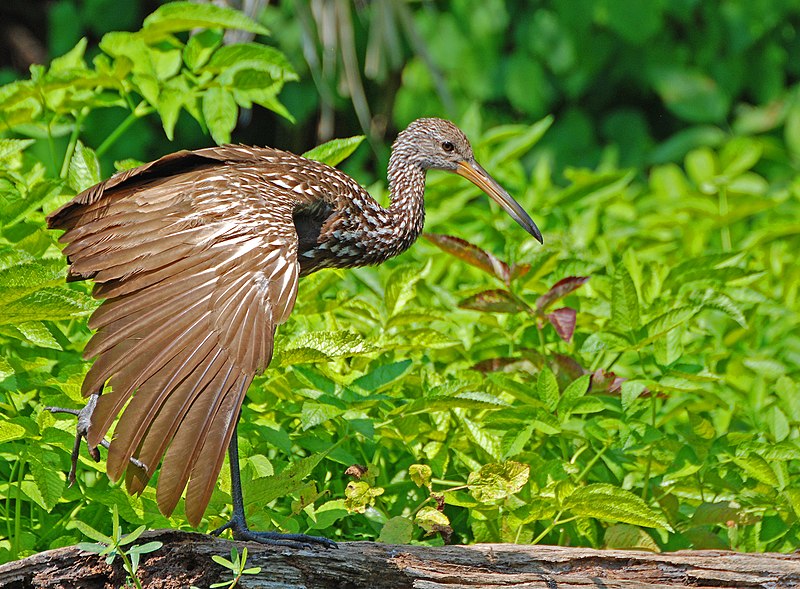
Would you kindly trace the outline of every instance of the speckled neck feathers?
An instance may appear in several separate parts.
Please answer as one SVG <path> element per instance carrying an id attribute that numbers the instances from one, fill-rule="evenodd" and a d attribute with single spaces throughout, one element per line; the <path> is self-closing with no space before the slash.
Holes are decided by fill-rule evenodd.
<path id="1" fill-rule="evenodd" d="M 424 203 L 425 171 L 421 165 L 413 159 L 413 150 L 406 148 L 401 136 L 395 143 L 389 165 L 388 174 L 391 204 L 387 209 L 378 204 L 360 185 L 351 187 L 347 199 L 330 203 L 328 208 L 320 212 L 318 203 L 314 205 L 315 210 L 301 208 L 302 215 L 295 215 L 295 224 L 301 239 L 300 273 L 304 275 L 326 267 L 336 267 L 343 268 L 378 264 L 405 251 L 421 234 L 424 223 Z M 303 245 L 303 237 L 306 226 L 311 230 L 311 238 L 305 251 Z M 316 227 L 313 216 L 322 221 L 317 233 L 312 230 Z"/>

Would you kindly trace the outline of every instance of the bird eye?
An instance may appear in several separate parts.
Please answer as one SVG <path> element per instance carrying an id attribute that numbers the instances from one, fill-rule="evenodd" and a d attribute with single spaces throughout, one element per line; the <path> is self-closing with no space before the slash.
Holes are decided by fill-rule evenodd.
<path id="1" fill-rule="evenodd" d="M 454 144 L 448 141 L 444 141 L 441 145 L 442 149 L 447 152 L 452 152 L 454 149 Z"/>

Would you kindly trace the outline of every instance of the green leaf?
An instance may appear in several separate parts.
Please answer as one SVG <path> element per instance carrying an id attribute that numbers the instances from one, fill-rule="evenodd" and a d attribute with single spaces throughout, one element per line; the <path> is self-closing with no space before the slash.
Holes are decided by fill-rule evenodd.
<path id="1" fill-rule="evenodd" d="M 523 451 L 527 445 L 536 426 L 532 423 L 527 425 L 519 431 L 511 430 L 507 431 L 502 441 L 503 452 L 502 459 L 507 459 L 515 456 Z"/>
<path id="2" fill-rule="evenodd" d="M 0 421 L 0 443 L 3 443 L 23 438 L 26 434 L 25 428 L 17 424 L 2 420 L 4 421 Z"/>
<path id="3" fill-rule="evenodd" d="M 750 455 L 739 457 L 734 457 L 733 461 L 738 466 L 747 474 L 747 476 L 763 483 L 773 488 L 778 489 L 782 487 L 773 469 L 765 459 L 755 453 Z"/>
<path id="4" fill-rule="evenodd" d="M 609 549 L 632 550 L 644 550 L 657 553 L 661 551 L 657 544 L 650 535 L 638 527 L 627 524 L 615 524 L 606 529 L 604 536 L 605 548 Z"/>
<path id="5" fill-rule="evenodd" d="M 88 42 L 85 36 L 69 51 L 63 55 L 55 58 L 50 62 L 50 73 L 62 73 L 74 69 L 84 69 L 86 66 L 84 57 Z"/>
<path id="6" fill-rule="evenodd" d="M 35 143 L 35 139 L 18 139 L 2 138 L 0 141 L 0 160 L 7 160 L 12 156 L 20 153 L 28 147 Z"/>
<path id="7" fill-rule="evenodd" d="M 61 287 L 47 287 L 25 295 L 13 301 L 0 305 L 0 324 L 14 324 L 18 327 L 25 323 L 37 321 L 69 319 L 88 315 L 97 307 L 97 303 L 88 296 L 77 291 Z M 11 293 L 0 288 L 0 298 Z"/>
<path id="8" fill-rule="evenodd" d="M 34 483 L 39 491 L 42 502 L 41 506 L 48 511 L 52 510 L 60 498 L 65 488 L 65 476 L 59 469 L 60 461 L 58 456 L 51 450 L 31 449 L 28 453 L 28 464 L 30 468 Z"/>
<path id="9" fill-rule="evenodd" d="M 270 83 L 288 81 L 298 79 L 291 64 L 283 53 L 273 47 L 255 43 L 244 43 L 224 46 L 217 50 L 202 70 L 220 74 L 219 80 L 223 83 L 238 86 L 234 82 L 235 78 L 242 72 L 247 70 L 263 72 L 269 75 Z M 340 140 L 344 142 L 356 140 L 356 138 Z"/>
<path id="10" fill-rule="evenodd" d="M 546 366 L 540 371 L 537 382 L 537 393 L 540 399 L 550 411 L 554 411 L 558 405 L 559 399 L 559 388 L 553 372 Z"/>
<path id="11" fill-rule="evenodd" d="M 377 541 L 389 544 L 407 544 L 411 542 L 413 535 L 414 523 L 406 517 L 396 516 L 389 519 L 382 528 Z"/>
<path id="12" fill-rule="evenodd" d="M 101 181 L 99 161 L 94 151 L 86 146 L 78 139 L 69 165 L 68 176 L 68 182 L 71 188 L 79 193 L 96 184 Z"/>
<path id="13" fill-rule="evenodd" d="M 652 510 L 641 498 L 626 490 L 604 483 L 597 483 L 578 488 L 564 500 L 563 507 L 568 510 L 574 515 L 581 517 L 588 517 L 640 526 L 661 528 L 672 531 L 664 516 Z"/>
<path id="14" fill-rule="evenodd" d="M 285 496 L 298 490 L 304 485 L 303 481 L 328 453 L 324 451 L 302 459 L 290 465 L 279 474 L 268 477 L 264 477 L 253 480 L 247 487 L 245 494 L 245 507 L 252 505 L 263 506 L 277 498 Z"/>
<path id="15" fill-rule="evenodd" d="M 162 89 L 159 94 L 157 109 L 167 138 L 172 141 L 174 137 L 174 128 L 177 122 L 180 111 L 187 99 L 192 99 L 188 85 L 184 78 L 179 77 L 169 81 Z"/>
<path id="16" fill-rule="evenodd" d="M 360 355 L 372 352 L 374 348 L 360 335 L 354 332 L 341 330 L 343 331 L 316 331 L 303 333 L 291 341 L 286 350 L 280 353 L 290 352 L 295 350 L 310 349 L 324 355 L 326 359 Z"/>
<path id="17" fill-rule="evenodd" d="M 646 340 L 639 342 L 639 345 L 650 342 L 686 322 L 698 312 L 698 308 L 693 306 L 683 306 L 671 310 L 653 319 L 646 325 L 646 329 L 648 336 Z"/>
<path id="18" fill-rule="evenodd" d="M 653 74 L 655 88 L 669 110 L 685 121 L 697 123 L 719 123 L 725 120 L 730 108 L 730 98 L 716 81 L 701 71 L 692 69 L 666 68 Z"/>
<path id="19" fill-rule="evenodd" d="M 144 20 L 143 32 L 150 37 L 200 28 L 219 28 L 240 30 L 263 35 L 270 34 L 267 29 L 237 10 L 221 7 L 213 4 L 186 2 L 170 2 L 159 7 Z"/>
<path id="20" fill-rule="evenodd" d="M 447 538 L 451 535 L 453 531 L 450 525 L 449 518 L 443 513 L 433 507 L 425 506 L 416 513 L 415 518 L 415 523 L 423 529 L 427 535 L 440 533 Z"/>
<path id="21" fill-rule="evenodd" d="M 114 543 L 113 538 L 102 533 L 80 520 L 71 520 L 67 525 L 68 529 L 76 528 L 83 534 L 89 538 L 107 546 Z"/>
<path id="22" fill-rule="evenodd" d="M 233 562 L 221 556 L 217 555 L 212 555 L 211 557 L 213 561 L 222 566 L 231 570 L 235 570 Z"/>
<path id="23" fill-rule="evenodd" d="M 53 335 L 44 323 L 40 321 L 28 321 L 13 325 L 0 325 L 0 331 L 5 335 L 28 342 L 36 346 L 58 350 L 62 349 L 60 345 Z"/>
<path id="24" fill-rule="evenodd" d="M 411 479 L 419 488 L 424 486 L 430 488 L 431 486 L 432 469 L 428 465 L 418 464 L 412 464 L 409 468 L 409 475 Z"/>
<path id="25" fill-rule="evenodd" d="M 373 505 L 376 497 L 384 494 L 384 489 L 380 487 L 372 487 L 365 481 L 350 481 L 345 489 L 345 500 L 344 504 L 348 511 L 356 513 L 364 513 L 368 507 Z"/>
<path id="26" fill-rule="evenodd" d="M 231 133 L 236 126 L 238 114 L 238 108 L 231 92 L 221 87 L 212 87 L 207 90 L 203 96 L 202 105 L 203 113 L 206 123 L 213 138 L 218 144 L 231 143 Z"/>
<path id="27" fill-rule="evenodd" d="M 384 292 L 385 304 L 390 316 L 394 315 L 405 307 L 414 297 L 416 293 L 416 285 L 418 281 L 422 279 L 426 272 L 425 268 L 421 270 L 417 265 L 404 265 L 395 269 L 387 280 Z"/>
<path id="28" fill-rule="evenodd" d="M 747 330 L 747 322 L 743 312 L 739 305 L 729 296 L 721 292 L 716 292 L 712 289 L 708 289 L 703 293 L 696 296 L 692 297 L 692 301 L 703 307 L 716 309 L 726 314 L 743 328 Z"/>
<path id="29" fill-rule="evenodd" d="M 393 382 L 405 374 L 413 362 L 410 360 L 403 360 L 389 364 L 381 365 L 369 373 L 354 380 L 352 384 L 368 392 L 373 392 Z"/>
<path id="30" fill-rule="evenodd" d="M 221 44 L 223 39 L 223 35 L 220 31 L 214 30 L 204 30 L 192 35 L 184 47 L 183 52 L 183 60 L 187 67 L 193 71 L 195 71 L 206 64 L 214 52 Z"/>
<path id="31" fill-rule="evenodd" d="M 580 377 L 567 386 L 560 398 L 557 407 L 559 413 L 564 413 L 568 415 L 571 410 L 576 404 L 589 390 L 591 382 L 591 375 L 587 374 Z"/>
<path id="32" fill-rule="evenodd" d="M 624 265 L 619 264 L 613 278 L 611 323 L 615 329 L 626 332 L 632 332 L 638 329 L 640 324 L 639 303 L 637 292 L 633 280 Z"/>
<path id="33" fill-rule="evenodd" d="M 489 503 L 503 499 L 520 491 L 528 481 L 531 469 L 528 465 L 512 461 L 507 461 L 502 463 L 495 463 L 484 465 L 479 471 L 470 473 L 467 484 L 473 497 L 481 503 Z"/>
<path id="34" fill-rule="evenodd" d="M 163 545 L 163 543 L 158 541 L 152 541 L 146 543 L 142 545 L 136 545 L 130 548 L 129 551 L 130 553 L 141 554 L 145 554 L 153 552 L 160 549 Z"/>
<path id="35" fill-rule="evenodd" d="M 741 520 L 743 511 L 741 507 L 731 502 L 706 502 L 699 505 L 692 516 L 691 521 L 691 525 L 726 524 L 729 522 L 738 522 Z"/>
<path id="36" fill-rule="evenodd" d="M 303 156 L 309 159 L 316 160 L 331 166 L 335 166 L 342 161 L 351 155 L 355 150 L 364 140 L 365 136 L 354 136 L 349 138 L 335 139 L 318 146 L 304 153 Z"/>
<path id="37" fill-rule="evenodd" d="M 337 417 L 345 412 L 345 410 L 326 404 L 310 402 L 303 403 L 300 418 L 302 426 L 304 431 Z"/>

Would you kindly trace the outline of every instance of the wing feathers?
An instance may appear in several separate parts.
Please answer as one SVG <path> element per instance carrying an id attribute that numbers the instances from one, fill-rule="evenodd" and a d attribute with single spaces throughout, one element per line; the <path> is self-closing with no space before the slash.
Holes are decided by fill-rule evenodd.
<path id="1" fill-rule="evenodd" d="M 280 173 L 258 167 L 277 160 L 281 152 L 227 146 L 194 152 L 181 152 L 119 175 L 82 193 L 47 219 L 51 227 L 63 229 L 72 279 L 94 278 L 94 297 L 106 299 L 89 321 L 97 331 L 83 353 L 96 359 L 84 381 L 83 392 L 88 395 L 110 385 L 98 401 L 89 430 L 89 443 L 97 446 L 124 407 L 108 452 L 108 476 L 116 480 L 125 472 L 129 491 L 141 492 L 161 460 L 162 466 L 156 494 L 160 510 L 169 515 L 186 489 L 186 517 L 196 526 L 212 494 L 245 393 L 254 375 L 265 368 L 271 359 L 275 327 L 286 319 L 294 303 L 298 279 L 297 238 L 292 215 L 296 201 L 309 195 L 295 195 L 260 179 L 263 173 Z M 146 464 L 146 470 L 130 465 L 131 456 Z"/>

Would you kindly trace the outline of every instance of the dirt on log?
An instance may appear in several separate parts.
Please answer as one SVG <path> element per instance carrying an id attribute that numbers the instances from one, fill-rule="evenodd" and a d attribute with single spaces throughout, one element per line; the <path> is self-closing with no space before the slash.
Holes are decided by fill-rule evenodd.
<path id="1" fill-rule="evenodd" d="M 749 588 L 778 589 L 800 587 L 800 555 L 752 554 L 717 551 L 689 551 L 656 554 L 644 552 L 544 546 L 526 546 L 502 544 L 440 547 L 400 546 L 363 542 L 341 543 L 338 549 L 295 550 L 250 543 L 237 543 L 239 551 L 248 546 L 248 567 L 261 567 L 259 574 L 242 576 L 238 587 L 245 588 L 418 589 L 489 588 L 513 587 L 517 589 L 649 589 L 658 587 Z M 207 588 L 213 583 L 232 579 L 231 573 L 212 560 L 211 555 L 230 556 L 231 542 L 199 534 L 163 530 L 145 533 L 137 543 L 158 540 L 164 544 L 161 549 L 142 558 L 138 575 L 144 588 L 165 589 L 196 587 Z M 104 558 L 71 547 L 48 551 L 0 567 L 0 587 L 12 589 L 48 588 L 114 589 L 125 586 L 126 576 L 119 559 L 111 566 L 105 564 Z"/>

